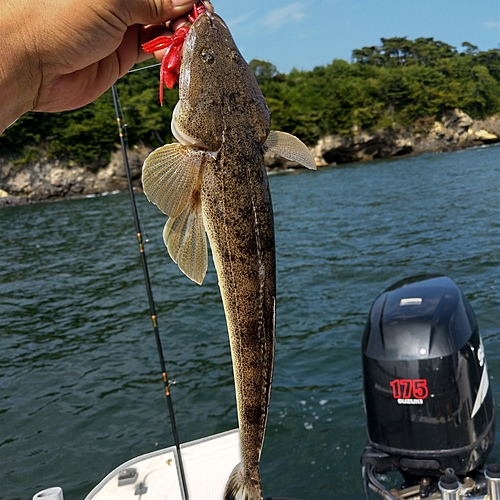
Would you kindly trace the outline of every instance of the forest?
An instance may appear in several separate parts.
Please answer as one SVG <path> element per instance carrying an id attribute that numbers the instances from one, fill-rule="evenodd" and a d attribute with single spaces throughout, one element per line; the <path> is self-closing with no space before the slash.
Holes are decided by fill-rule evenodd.
<path id="1" fill-rule="evenodd" d="M 279 73 L 271 62 L 253 60 L 249 63 L 260 85 L 271 112 L 272 128 L 294 134 L 311 146 L 319 139 L 328 134 L 354 135 L 361 130 L 374 130 L 404 126 L 424 127 L 449 109 L 460 108 L 473 118 L 484 118 L 500 112 L 500 49 L 481 51 L 470 42 L 463 42 L 461 50 L 432 38 L 418 38 L 414 40 L 399 38 L 381 38 L 380 45 L 353 50 L 351 62 L 336 59 L 329 65 L 317 67 L 310 71 L 293 70 L 287 74 Z M 23 116 L 0 137 L 0 156 L 19 165 L 35 161 L 41 157 L 56 158 L 97 168 L 106 164 L 112 151 L 117 147 L 118 137 L 112 97 L 109 90 L 96 101 L 75 111 L 54 114 L 30 113 Z M 129 73 L 117 83 L 129 144 L 156 147 L 172 140 L 170 129 L 171 113 L 178 99 L 177 89 L 165 92 L 164 105 L 160 108 L 158 100 L 158 67 Z"/>

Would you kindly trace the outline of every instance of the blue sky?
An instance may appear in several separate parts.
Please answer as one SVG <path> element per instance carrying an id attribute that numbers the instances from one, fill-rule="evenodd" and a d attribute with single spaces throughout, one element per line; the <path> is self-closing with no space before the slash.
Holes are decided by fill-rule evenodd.
<path id="1" fill-rule="evenodd" d="M 333 59 L 344 59 L 350 61 L 352 50 L 366 46 L 378 45 L 381 37 L 385 38 L 406 36 L 410 39 L 421 37 L 432 37 L 462 50 L 461 43 L 467 41 L 478 46 L 481 51 L 499 47 L 499 0 L 400 0 L 254 0 L 250 1 L 224 0 L 212 0 L 215 10 L 226 21 L 241 52 L 248 61 L 255 58 L 271 62 L 282 72 L 288 73 L 293 67 L 302 70 L 308 70 L 318 66 L 329 64 Z"/>

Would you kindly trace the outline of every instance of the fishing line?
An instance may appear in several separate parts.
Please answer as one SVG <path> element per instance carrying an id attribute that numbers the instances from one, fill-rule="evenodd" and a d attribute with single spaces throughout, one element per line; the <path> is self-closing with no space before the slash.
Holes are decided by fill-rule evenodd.
<path id="1" fill-rule="evenodd" d="M 127 73 L 134 73 L 139 71 L 146 70 L 160 66 L 161 66 L 161 63 L 157 63 L 155 64 L 150 65 L 146 66 L 137 68 L 134 68 L 128 71 Z"/>
<path id="2" fill-rule="evenodd" d="M 155 304 L 153 296 L 147 261 L 135 197 L 126 146 L 125 127 L 122 110 L 116 85 L 112 85 L 112 93 L 117 123 L 127 180 L 139 249 L 148 299 L 153 329 L 155 337 L 161 370 L 168 407 L 174 441 L 177 452 L 179 469 L 184 496 L 185 500 L 189 500 L 187 486 L 181 454 L 180 443 L 178 434 L 170 389 L 171 382 L 168 378 L 159 331 Z"/>

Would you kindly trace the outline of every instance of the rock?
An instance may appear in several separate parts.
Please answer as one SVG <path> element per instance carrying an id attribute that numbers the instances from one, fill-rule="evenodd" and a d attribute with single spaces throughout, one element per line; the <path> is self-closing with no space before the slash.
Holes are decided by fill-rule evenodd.
<path id="1" fill-rule="evenodd" d="M 29 203 L 29 201 L 25 198 L 21 197 L 9 196 L 11 195 L 4 197 L 0 198 L 0 208 L 3 207 L 9 207 L 14 206 L 25 205 Z"/>
<path id="2" fill-rule="evenodd" d="M 377 158 L 386 158 L 428 152 L 452 151 L 478 145 L 500 142 L 500 118 L 496 116 L 483 121 L 476 121 L 458 108 L 445 114 L 440 121 L 426 119 L 422 119 L 412 127 L 402 128 L 394 130 L 383 130 L 375 132 L 361 132 L 351 137 L 335 135 L 322 138 L 312 150 L 318 165 L 325 164 L 336 164 L 361 161 L 367 161 Z"/>
<path id="3" fill-rule="evenodd" d="M 473 122 L 471 117 L 461 110 L 456 108 L 452 111 L 449 111 L 444 114 L 442 118 L 442 122 L 445 128 L 450 128 L 455 130 L 460 129 L 468 129 Z"/>
<path id="4" fill-rule="evenodd" d="M 431 134 L 437 137 L 442 137 L 444 136 L 446 132 L 446 128 L 443 123 L 435 121 L 430 130 L 430 134 Z"/>
<path id="5" fill-rule="evenodd" d="M 490 117 L 483 120 L 475 120 L 470 129 L 473 132 L 481 130 L 485 130 L 489 133 L 493 134 L 500 137 L 500 117 L 497 115 Z"/>
<path id="6" fill-rule="evenodd" d="M 313 151 L 314 156 L 321 159 L 328 164 L 337 164 L 362 161 L 369 161 L 378 158 L 386 158 L 405 155 L 413 152 L 413 143 L 411 137 L 403 131 L 385 130 L 372 133 L 364 132 L 352 137 L 344 137 L 337 135 L 327 137 L 320 141 Z"/>
<path id="7" fill-rule="evenodd" d="M 499 140 L 498 136 L 483 129 L 471 133 L 473 133 L 479 140 L 480 140 L 486 143 L 498 142 Z"/>
<path id="8" fill-rule="evenodd" d="M 111 160 L 106 167 L 98 170 L 57 160 L 40 160 L 35 163 L 19 167 L 0 159 L 0 188 L 9 195 L 23 199 L 27 202 L 58 200 L 127 189 L 127 180 L 121 150 L 112 154 Z M 137 147 L 127 152 L 134 185 L 140 185 L 140 178 L 143 162 L 150 150 L 142 147 Z M 18 204 L 21 202 L 17 201 L 8 204 Z M 1 206 L 7 206 L 6 201 Z"/>

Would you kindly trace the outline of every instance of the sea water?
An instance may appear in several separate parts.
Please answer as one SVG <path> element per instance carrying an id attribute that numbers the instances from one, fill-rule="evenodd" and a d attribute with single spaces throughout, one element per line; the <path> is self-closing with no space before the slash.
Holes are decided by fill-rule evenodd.
<path id="1" fill-rule="evenodd" d="M 422 273 L 447 274 L 461 287 L 476 312 L 486 351 L 490 380 L 497 403 L 500 399 L 500 148 L 492 147 L 453 153 L 435 154 L 272 176 L 270 180 L 275 214 L 277 255 L 277 347 L 272 399 L 261 466 L 265 496 L 287 496 L 306 500 L 359 499 L 363 496 L 359 461 L 366 437 L 362 392 L 360 341 L 371 303 L 384 289 L 399 279 Z M 0 428 L 0 499 L 26 500 L 45 487 L 62 486 L 66 500 L 81 500 L 107 473 L 129 458 L 173 444 L 128 194 L 2 209 L 0 213 Z M 165 217 L 141 195 L 137 196 L 165 357 L 169 378 L 176 381 L 171 393 L 182 443 L 238 427 L 228 339 L 215 271 L 211 264 L 202 288 L 188 280 L 170 259 L 161 239 Z M 489 460 L 500 462 L 500 447 L 497 443 Z"/>

